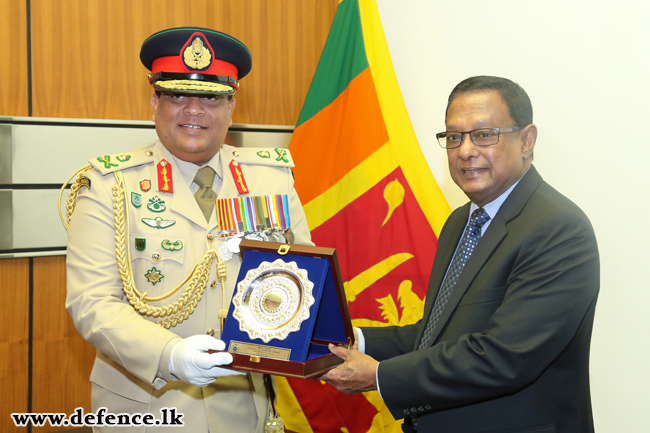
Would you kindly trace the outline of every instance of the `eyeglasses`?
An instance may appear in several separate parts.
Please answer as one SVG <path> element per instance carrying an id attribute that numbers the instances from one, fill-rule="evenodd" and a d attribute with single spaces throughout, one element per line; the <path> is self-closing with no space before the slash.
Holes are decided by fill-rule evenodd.
<path id="1" fill-rule="evenodd" d="M 437 133 L 436 136 L 440 146 L 445 149 L 453 149 L 459 147 L 462 143 L 466 134 L 468 133 L 473 143 L 478 146 L 490 146 L 498 143 L 500 134 L 519 131 L 523 128 L 516 126 L 513 127 L 503 128 L 482 128 L 464 132 L 448 131 Z"/>

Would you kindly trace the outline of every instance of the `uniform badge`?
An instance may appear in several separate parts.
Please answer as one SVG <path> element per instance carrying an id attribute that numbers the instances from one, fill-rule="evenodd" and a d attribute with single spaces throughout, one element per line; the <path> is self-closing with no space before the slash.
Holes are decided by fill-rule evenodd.
<path id="1" fill-rule="evenodd" d="M 140 181 L 140 187 L 143 192 L 148 192 L 151 188 L 151 180 L 147 179 Z"/>
<path id="2" fill-rule="evenodd" d="M 258 150 L 257 155 L 263 158 L 270 158 L 270 156 L 271 156 L 269 151 L 259 151 Z"/>
<path id="3" fill-rule="evenodd" d="M 165 250 L 172 251 L 177 251 L 182 249 L 183 247 L 183 242 L 179 240 L 173 242 L 167 239 L 164 239 L 161 244 L 161 245 Z"/>
<path id="4" fill-rule="evenodd" d="M 154 196 L 153 198 L 149 199 L 149 202 L 147 206 L 148 209 L 154 212 L 162 212 L 166 210 L 165 202 L 158 197 L 159 196 Z"/>
<path id="5" fill-rule="evenodd" d="M 275 152 L 276 152 L 278 156 L 276 159 L 276 161 L 280 161 L 284 162 L 289 163 L 289 161 L 287 157 L 288 151 L 287 149 L 275 148 Z"/>
<path id="6" fill-rule="evenodd" d="M 142 218 L 141 221 L 147 225 L 153 228 L 163 229 L 171 226 L 175 224 L 177 222 L 173 220 L 165 220 L 159 217 L 155 217 L 157 218 Z"/>
<path id="7" fill-rule="evenodd" d="M 291 225 L 289 211 L 288 195 L 273 195 L 250 197 L 241 197 L 221 199 L 217 199 L 216 204 L 219 229 L 219 236 L 224 237 L 267 229 L 276 229 L 281 230 L 288 229 Z"/>
<path id="8" fill-rule="evenodd" d="M 90 179 L 85 176 L 82 176 L 79 181 L 80 188 L 82 186 L 86 186 L 89 190 L 91 186 L 91 182 Z"/>
<path id="9" fill-rule="evenodd" d="M 132 155 L 128 155 L 124 154 L 116 157 L 116 159 L 120 161 L 121 162 L 125 162 L 129 160 L 130 160 L 131 156 Z"/>
<path id="10" fill-rule="evenodd" d="M 171 165 L 167 161 L 163 159 L 158 163 L 157 167 L 158 187 L 158 191 L 163 192 L 173 193 L 173 186 L 172 169 Z"/>
<path id="11" fill-rule="evenodd" d="M 240 165 L 233 159 L 230 163 L 229 166 L 234 180 L 239 194 L 245 194 L 249 192 Z"/>
<path id="12" fill-rule="evenodd" d="M 147 278 L 148 282 L 152 283 L 154 285 L 160 282 L 161 282 L 162 278 L 164 278 L 164 275 L 154 267 L 152 269 L 148 270 L 145 276 Z"/>
<path id="13" fill-rule="evenodd" d="M 204 35 L 198 32 L 192 35 L 183 49 L 183 62 L 188 68 L 196 70 L 204 70 L 209 68 L 212 62 L 212 57 L 211 48 Z"/>
<path id="14" fill-rule="evenodd" d="M 144 251 L 146 248 L 146 239 L 144 238 L 135 238 L 135 247 L 137 251 Z"/>
<path id="15" fill-rule="evenodd" d="M 110 161 L 110 156 L 108 155 L 103 156 L 105 157 L 99 157 L 96 159 L 100 162 L 104 163 L 106 169 L 110 169 L 112 167 L 117 167 L 118 165 L 111 162 Z"/>
<path id="16" fill-rule="evenodd" d="M 131 201 L 134 207 L 138 208 L 141 207 L 142 203 L 141 196 L 139 193 L 131 192 Z"/>

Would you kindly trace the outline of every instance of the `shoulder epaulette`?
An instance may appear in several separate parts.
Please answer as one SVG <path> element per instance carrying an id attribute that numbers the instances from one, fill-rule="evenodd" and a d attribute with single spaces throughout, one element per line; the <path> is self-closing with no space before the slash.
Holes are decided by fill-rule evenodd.
<path id="1" fill-rule="evenodd" d="M 257 165 L 289 167 L 290 168 L 295 165 L 288 149 L 284 148 L 266 148 L 250 147 L 238 148 L 228 145 L 224 145 L 222 149 L 222 157 L 227 158 L 226 164 L 233 159 L 239 164 L 247 165 L 248 164 Z"/>
<path id="2" fill-rule="evenodd" d="M 90 164 L 103 175 L 149 163 L 153 163 L 154 161 L 153 152 L 149 149 L 138 148 L 128 152 L 124 152 L 101 156 L 89 160 Z"/>

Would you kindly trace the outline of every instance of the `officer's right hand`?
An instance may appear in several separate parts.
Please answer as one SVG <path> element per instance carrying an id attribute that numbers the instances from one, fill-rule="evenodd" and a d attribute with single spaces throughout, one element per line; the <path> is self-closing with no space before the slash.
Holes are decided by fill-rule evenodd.
<path id="1" fill-rule="evenodd" d="M 196 335 L 184 339 L 175 345 L 171 352 L 170 365 L 170 373 L 178 379 L 195 386 L 202 387 L 206 386 L 221 376 L 245 374 L 234 370 L 223 369 L 217 366 L 228 364 L 232 362 L 233 358 L 231 354 L 226 352 L 214 353 L 208 353 L 207 350 L 224 350 L 225 346 L 224 342 L 207 335 Z"/>

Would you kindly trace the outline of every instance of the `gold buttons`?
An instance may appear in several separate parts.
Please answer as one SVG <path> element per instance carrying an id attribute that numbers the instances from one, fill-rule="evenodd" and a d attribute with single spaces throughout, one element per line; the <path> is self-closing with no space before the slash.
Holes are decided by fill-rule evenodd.
<path id="1" fill-rule="evenodd" d="M 153 151 L 149 150 L 146 150 L 145 153 L 146 156 L 151 156 L 153 155 Z"/>
<path id="2" fill-rule="evenodd" d="M 159 261 L 161 258 L 160 254 L 156 252 L 152 255 L 152 259 L 155 261 Z"/>
<path id="3" fill-rule="evenodd" d="M 209 328 L 206 332 L 206 334 L 210 336 L 214 336 L 215 334 L 215 330 L 211 328 Z"/>
<path id="4" fill-rule="evenodd" d="M 207 238 L 208 241 L 211 242 L 214 240 L 214 233 L 213 235 L 212 233 L 208 235 Z"/>
<path id="5" fill-rule="evenodd" d="M 217 284 L 216 281 L 212 281 L 210 284 L 210 287 L 214 289 L 215 288 Z"/>
<path id="6" fill-rule="evenodd" d="M 237 157 L 240 156 L 240 152 L 238 151 L 233 151 L 233 156 Z"/>

